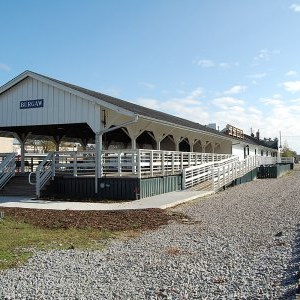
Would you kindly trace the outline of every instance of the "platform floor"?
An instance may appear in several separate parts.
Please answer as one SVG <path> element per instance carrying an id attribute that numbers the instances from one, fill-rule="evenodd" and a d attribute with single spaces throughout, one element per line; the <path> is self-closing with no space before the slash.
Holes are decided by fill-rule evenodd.
<path id="1" fill-rule="evenodd" d="M 140 209 L 155 208 L 166 209 L 195 199 L 213 194 L 215 192 L 209 191 L 190 191 L 177 191 L 145 198 L 138 200 L 126 202 L 105 203 L 85 202 L 54 201 L 42 200 L 36 200 L 29 197 L 13 196 L 0 196 L 0 207 L 14 207 L 38 209 L 68 210 L 123 210 Z"/>

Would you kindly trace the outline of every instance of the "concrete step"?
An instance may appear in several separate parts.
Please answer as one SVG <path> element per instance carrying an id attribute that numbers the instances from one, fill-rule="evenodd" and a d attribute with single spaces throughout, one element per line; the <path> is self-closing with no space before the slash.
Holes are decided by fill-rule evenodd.
<path id="1" fill-rule="evenodd" d="M 35 194 L 35 187 L 34 185 L 30 185 L 28 181 L 28 175 L 30 175 L 26 173 L 24 174 L 19 174 L 17 173 L 14 177 L 13 176 L 7 184 L 6 184 L 2 190 L 0 190 L 0 195 L 3 196 L 34 196 Z"/>

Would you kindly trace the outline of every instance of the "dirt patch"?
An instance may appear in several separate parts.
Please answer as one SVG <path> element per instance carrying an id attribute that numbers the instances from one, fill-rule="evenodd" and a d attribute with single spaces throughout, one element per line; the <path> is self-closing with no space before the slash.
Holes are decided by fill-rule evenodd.
<path id="1" fill-rule="evenodd" d="M 82 211 L 60 210 L 43 210 L 35 209 L 13 208 L 1 207 L 0 210 L 4 212 L 5 217 L 10 217 L 41 228 L 89 228 L 95 228 L 103 230 L 115 231 L 132 230 L 140 229 L 144 230 L 149 229 L 155 229 L 161 226 L 169 223 L 169 221 L 178 219 L 178 216 L 171 215 L 166 211 L 159 209 L 130 210 L 112 211 Z"/>

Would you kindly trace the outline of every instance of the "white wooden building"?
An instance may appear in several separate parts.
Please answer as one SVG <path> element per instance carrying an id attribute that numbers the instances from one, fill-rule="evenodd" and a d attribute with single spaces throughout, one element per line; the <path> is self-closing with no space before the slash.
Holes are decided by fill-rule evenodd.
<path id="1" fill-rule="evenodd" d="M 39 163 L 36 175 L 37 196 L 42 187 L 50 178 L 54 179 L 58 174 L 69 173 L 74 177 L 94 175 L 94 189 L 91 193 L 98 194 L 112 184 L 103 182 L 109 177 L 130 178 L 150 178 L 171 175 L 182 175 L 183 170 L 205 164 L 215 164 L 219 161 L 232 158 L 232 154 L 236 154 L 241 158 L 240 149 L 236 145 L 241 144 L 240 148 L 249 146 L 249 152 L 246 156 L 256 155 L 261 157 L 261 144 L 255 145 L 256 153 L 252 148 L 253 141 L 243 140 L 200 124 L 134 104 L 130 102 L 112 97 L 32 72 L 26 71 L 0 88 L 0 136 L 15 138 L 20 142 L 21 146 L 20 172 L 25 172 L 26 166 L 25 144 L 28 139 L 49 139 L 55 143 L 57 152 L 51 154 Z M 84 148 L 90 143 L 95 145 L 95 151 L 79 153 L 73 152 L 59 152 L 60 141 L 69 141 L 81 143 Z M 268 151 L 277 152 L 271 146 Z M 140 197 L 140 191 L 135 193 Z"/>

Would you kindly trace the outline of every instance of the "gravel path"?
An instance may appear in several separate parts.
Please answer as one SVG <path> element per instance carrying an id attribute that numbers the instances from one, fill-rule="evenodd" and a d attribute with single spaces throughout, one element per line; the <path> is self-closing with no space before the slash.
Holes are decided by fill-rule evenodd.
<path id="1" fill-rule="evenodd" d="M 136 238 L 126 241 L 115 241 L 104 251 L 80 251 L 74 250 L 39 252 L 23 267 L 0 272 L 0 299 L 293 299 L 296 292 L 297 282 L 297 269 L 300 259 L 300 173 L 297 169 L 292 174 L 279 179 L 264 179 L 231 188 L 212 196 L 178 207 L 175 211 L 187 214 L 193 221 L 185 223 L 173 223 L 155 231 L 147 232 Z"/>

